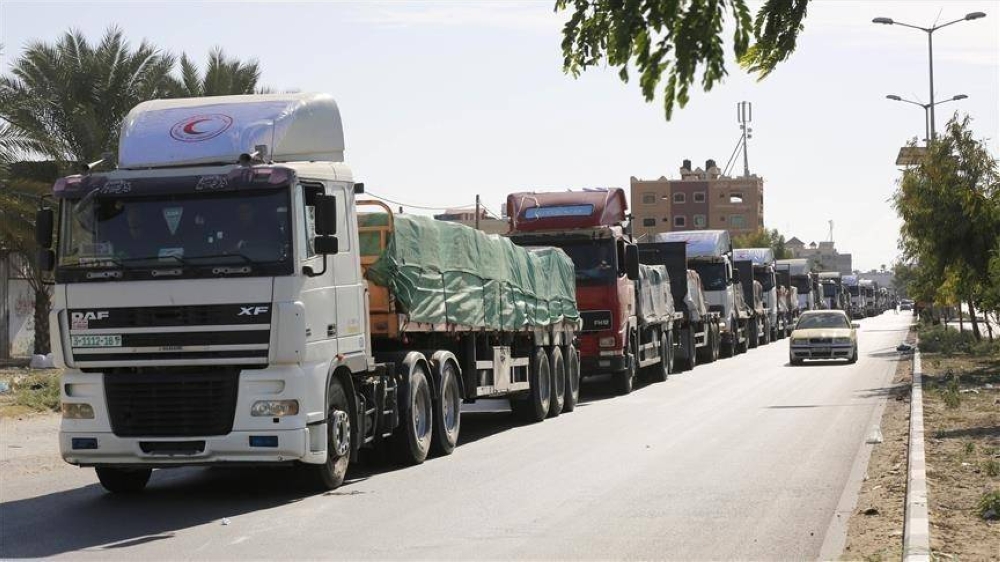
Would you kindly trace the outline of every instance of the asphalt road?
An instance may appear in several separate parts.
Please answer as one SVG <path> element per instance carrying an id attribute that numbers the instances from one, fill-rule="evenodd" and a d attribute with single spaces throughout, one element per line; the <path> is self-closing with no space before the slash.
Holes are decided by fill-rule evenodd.
<path id="1" fill-rule="evenodd" d="M 894 347 L 904 339 L 910 316 L 889 314 L 862 321 L 860 362 L 853 366 L 840 363 L 787 366 L 787 339 L 671 378 L 666 383 L 643 386 L 627 397 L 613 397 L 602 383 L 585 385 L 585 400 L 576 412 L 536 425 L 518 426 L 504 413 L 468 413 L 463 416 L 463 441 L 453 455 L 408 468 L 385 467 L 354 469 L 345 487 L 328 494 L 313 494 L 295 484 L 289 470 L 185 469 L 155 472 L 147 492 L 137 498 L 105 495 L 91 471 L 54 462 L 56 442 L 52 431 L 41 431 L 26 438 L 8 425 L 0 434 L 3 449 L 29 444 L 40 451 L 36 470 L 5 452 L 0 478 L 0 558 L 45 557 L 156 559 L 358 559 L 553 559 L 811 559 L 838 557 L 870 448 L 864 444 L 879 416 L 898 358 Z"/>

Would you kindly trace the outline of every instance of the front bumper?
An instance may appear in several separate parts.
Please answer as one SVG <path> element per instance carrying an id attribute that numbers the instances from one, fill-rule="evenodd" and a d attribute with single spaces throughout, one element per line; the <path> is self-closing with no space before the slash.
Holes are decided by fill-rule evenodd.
<path id="1" fill-rule="evenodd" d="M 584 377 L 624 371 L 627 366 L 625 355 L 613 355 L 615 356 L 593 357 L 581 357 L 581 376 Z"/>
<path id="2" fill-rule="evenodd" d="M 793 359 L 847 359 L 851 357 L 854 348 L 854 344 L 807 344 L 805 345 L 796 345 L 790 347 L 790 354 Z"/>

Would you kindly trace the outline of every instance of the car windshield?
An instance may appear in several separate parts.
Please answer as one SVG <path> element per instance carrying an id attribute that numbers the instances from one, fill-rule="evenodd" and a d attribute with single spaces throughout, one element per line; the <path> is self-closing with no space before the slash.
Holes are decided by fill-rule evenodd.
<path id="1" fill-rule="evenodd" d="M 722 263 L 701 263 L 695 262 L 689 264 L 691 268 L 695 270 L 701 278 L 702 284 L 706 291 L 712 291 L 725 290 L 728 284 L 728 280 L 726 274 L 726 266 Z"/>
<path id="2" fill-rule="evenodd" d="M 840 314 L 808 314 L 801 317 L 795 329 L 815 329 L 830 328 L 834 329 L 847 328 L 851 327 L 846 317 Z"/>
<path id="3" fill-rule="evenodd" d="M 269 264 L 290 262 L 291 253 L 291 229 L 289 223 L 289 195 L 287 190 L 262 190 L 252 192 L 201 194 L 188 193 L 168 196 L 117 198 L 87 196 L 82 199 L 64 200 L 59 265 L 65 268 L 149 267 L 151 261 L 154 265 Z"/>

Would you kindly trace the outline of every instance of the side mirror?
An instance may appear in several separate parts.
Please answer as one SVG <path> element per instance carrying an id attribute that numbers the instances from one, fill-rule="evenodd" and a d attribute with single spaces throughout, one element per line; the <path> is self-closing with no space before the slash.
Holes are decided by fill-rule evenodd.
<path id="1" fill-rule="evenodd" d="M 634 244 L 627 244 L 625 247 L 625 262 L 626 276 L 631 280 L 637 280 L 639 277 L 639 255 L 638 246 Z"/>
<path id="2" fill-rule="evenodd" d="M 320 194 L 315 196 L 315 231 L 318 236 L 328 236 L 336 234 L 337 224 L 337 217 L 336 198 L 331 195 Z"/>
<path id="3" fill-rule="evenodd" d="M 318 236 L 314 238 L 314 248 L 317 254 L 324 255 L 328 255 L 337 254 L 339 250 L 339 244 L 338 239 L 334 236 Z"/>
<path id="4" fill-rule="evenodd" d="M 36 211 L 35 232 L 35 238 L 39 247 L 46 249 L 51 248 L 53 241 L 54 214 L 52 208 L 43 208 Z"/>
<path id="5" fill-rule="evenodd" d="M 42 271 L 49 272 L 53 270 L 55 265 L 55 254 L 53 250 L 46 248 L 38 249 L 37 258 L 37 262 L 38 268 Z"/>

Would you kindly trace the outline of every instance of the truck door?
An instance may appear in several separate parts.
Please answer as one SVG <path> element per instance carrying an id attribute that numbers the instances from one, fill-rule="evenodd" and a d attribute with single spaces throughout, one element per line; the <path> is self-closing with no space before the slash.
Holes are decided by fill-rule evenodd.
<path id="1" fill-rule="evenodd" d="M 339 353 L 347 355 L 365 352 L 367 342 L 365 331 L 367 320 L 365 305 L 366 301 L 365 285 L 360 276 L 361 271 L 358 238 L 357 214 L 354 202 L 353 184 L 345 184 L 333 183 L 329 192 L 337 199 L 337 233 L 339 244 L 339 252 L 333 257 L 331 266 L 333 270 L 337 307 L 334 330 L 338 345 Z"/>

